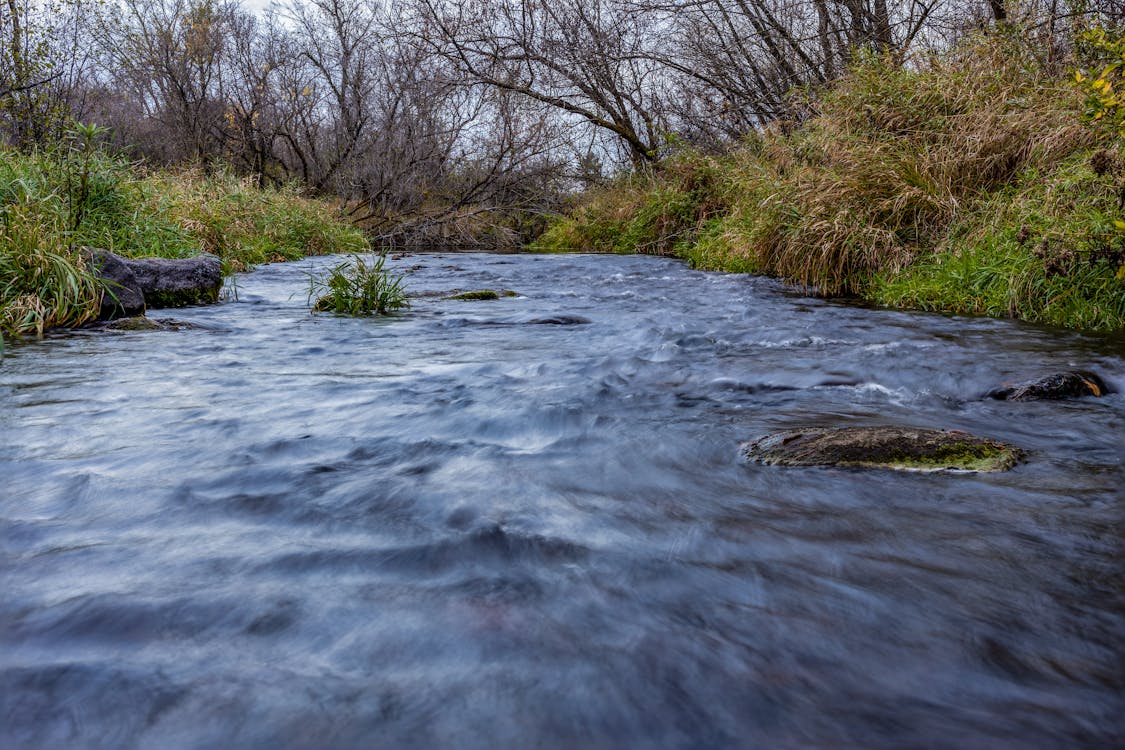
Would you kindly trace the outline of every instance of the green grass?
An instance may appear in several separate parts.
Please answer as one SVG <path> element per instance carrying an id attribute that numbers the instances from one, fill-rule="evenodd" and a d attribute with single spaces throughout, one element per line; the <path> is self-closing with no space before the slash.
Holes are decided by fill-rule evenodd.
<path id="1" fill-rule="evenodd" d="M 314 311 L 327 311 L 339 314 L 356 316 L 389 314 L 409 305 L 402 283 L 402 276 L 392 275 L 384 266 L 386 256 L 380 254 L 373 264 L 358 256 L 333 266 L 325 276 L 310 276 L 309 303 Z"/>
<path id="2" fill-rule="evenodd" d="M 296 186 L 259 189 L 249 180 L 239 178 L 228 172 L 220 171 L 207 175 L 198 170 L 185 170 L 176 172 L 156 172 L 140 182 L 145 204 L 151 212 L 168 217 L 188 233 L 197 249 L 220 256 L 229 270 L 242 271 L 262 263 L 295 260 L 309 255 L 362 253 L 370 250 L 370 245 L 360 230 L 342 221 L 329 203 L 304 197 Z"/>
<path id="3" fill-rule="evenodd" d="M 82 325 L 97 315 L 99 293 L 81 252 L 83 246 L 103 248 L 127 257 L 186 257 L 206 251 L 221 256 L 226 272 L 246 269 L 263 262 L 294 259 L 313 254 L 366 252 L 370 247 L 361 231 L 340 220 L 330 205 L 303 196 L 293 187 L 261 190 L 222 171 L 207 176 L 197 171 L 146 172 L 121 159 L 60 146 L 56 151 L 27 154 L 0 148 L 0 336 L 41 335 L 47 328 Z"/>
<path id="4" fill-rule="evenodd" d="M 1125 233 L 1114 224 L 1125 219 L 1121 198 L 1125 185 L 1125 143 L 1083 122 L 1083 97 L 1065 71 L 1041 65 L 1035 44 L 1013 33 L 974 37 L 947 54 L 906 69 L 876 56 L 866 56 L 835 86 L 804 101 L 809 117 L 799 124 L 783 123 L 751 138 L 723 158 L 685 151 L 650 176 L 631 176 L 583 196 L 531 248 L 540 251 L 652 252 L 681 256 L 697 268 L 773 275 L 822 296 L 857 295 L 884 305 L 1019 318 L 1080 329 L 1119 330 L 1125 327 Z"/>
<path id="5" fill-rule="evenodd" d="M 958 217 L 933 253 L 896 272 L 875 275 L 867 289 L 867 297 L 880 304 L 928 310 L 1018 318 L 1054 325 L 1093 330 L 1117 330 L 1125 321 L 1125 284 L 1120 277 L 1125 264 L 1125 234 L 1113 224 L 1118 210 L 1117 188 L 1111 178 L 1094 174 L 1084 154 L 1077 154 L 1046 176 L 1031 170 L 1008 187 L 988 196 Z"/>

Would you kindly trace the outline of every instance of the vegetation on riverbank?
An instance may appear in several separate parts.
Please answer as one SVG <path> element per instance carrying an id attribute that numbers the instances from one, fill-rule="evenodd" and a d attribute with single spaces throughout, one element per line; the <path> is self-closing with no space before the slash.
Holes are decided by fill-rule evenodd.
<path id="1" fill-rule="evenodd" d="M 293 187 L 259 189 L 249 181 L 218 170 L 144 171 L 127 162 L 102 153 L 77 129 L 70 144 L 55 151 L 26 154 L 0 149 L 0 334 L 42 333 L 47 327 L 79 325 L 96 315 L 99 295 L 80 248 L 100 247 L 128 257 L 154 256 L 176 258 L 209 251 L 222 257 L 227 272 L 244 270 L 258 263 L 294 259 L 312 254 L 365 252 L 371 248 L 361 232 L 340 219 L 329 205 L 303 196 Z"/>
<path id="2" fill-rule="evenodd" d="M 1073 65 L 1046 59 L 1044 49 L 1012 31 L 971 38 L 950 52 L 907 68 L 878 55 L 864 55 L 838 84 L 803 102 L 803 121 L 777 124 L 728 155 L 714 156 L 687 150 L 650 174 L 631 177 L 580 198 L 533 246 L 540 251 L 644 252 L 682 256 L 699 268 L 774 275 L 824 295 L 854 295 L 884 305 L 961 313 L 1006 316 L 1081 329 L 1118 330 L 1125 327 L 1125 142 L 1116 127 L 1094 127 L 1083 118 L 1095 104 L 1074 82 Z M 1090 45 L 1085 59 L 1095 81 L 1107 63 L 1105 46 Z"/>

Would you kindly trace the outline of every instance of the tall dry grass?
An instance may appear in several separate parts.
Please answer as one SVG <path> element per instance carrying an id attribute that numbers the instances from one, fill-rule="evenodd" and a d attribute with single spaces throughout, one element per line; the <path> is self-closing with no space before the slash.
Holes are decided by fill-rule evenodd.
<path id="1" fill-rule="evenodd" d="M 969 38 L 953 51 L 903 68 L 891 60 L 866 55 L 831 89 L 803 96 L 799 121 L 776 124 L 721 159 L 687 152 L 655 176 L 632 179 L 587 196 L 540 239 L 536 249 L 674 252 L 701 268 L 773 274 L 820 295 L 862 295 L 888 303 L 964 312 L 984 312 L 1100 329 L 1125 327 L 1125 292 L 1115 274 L 1114 258 L 1125 250 L 1125 237 L 1113 234 L 1116 177 L 1083 166 L 1098 149 L 1120 150 L 1123 145 L 1083 121 L 1083 96 L 1062 67 L 1040 61 L 1037 44 L 1013 31 Z M 988 300 L 935 293 L 944 284 L 969 288 L 932 270 L 956 265 L 935 263 L 938 256 L 961 254 L 989 267 Z M 1000 294 L 1017 302 L 1001 307 L 994 300 Z M 1072 248 L 1064 263 L 1058 257 L 1064 247 Z M 890 280 L 910 279 L 905 287 Z"/>

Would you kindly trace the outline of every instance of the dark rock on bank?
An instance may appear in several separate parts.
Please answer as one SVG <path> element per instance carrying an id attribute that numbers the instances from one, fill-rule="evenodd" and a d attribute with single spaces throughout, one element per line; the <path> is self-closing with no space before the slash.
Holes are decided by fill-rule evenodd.
<path id="1" fill-rule="evenodd" d="M 133 259 L 128 262 L 144 294 L 147 308 L 166 308 L 218 303 L 222 282 L 221 261 L 217 255 L 202 254 L 191 258 L 181 259 L 147 258 Z"/>
<path id="2" fill-rule="evenodd" d="M 1011 401 L 1054 400 L 1088 396 L 1103 396 L 1109 391 L 1102 379 L 1095 374 L 1081 371 L 1069 371 L 1051 375 L 1035 381 L 1003 386 L 992 390 L 985 394 L 988 398 Z"/>
<path id="3" fill-rule="evenodd" d="M 90 267 L 101 282 L 103 293 L 99 318 L 103 320 L 140 315 L 147 309 L 167 308 L 214 303 L 218 301 L 222 283 L 221 261 L 216 255 L 206 254 L 184 259 L 143 258 L 129 259 L 101 249 L 87 249 Z"/>
<path id="4" fill-rule="evenodd" d="M 1019 450 L 1006 444 L 980 438 L 958 431 L 882 426 L 878 427 L 813 428 L 791 430 L 766 436 L 742 447 L 746 457 L 758 463 L 783 466 L 833 466 L 931 471 L 945 470 L 980 471 L 1004 471 L 1015 465 L 1022 455 Z"/>
<path id="5" fill-rule="evenodd" d="M 87 248 L 85 251 L 90 268 L 100 282 L 102 294 L 99 313 L 100 320 L 143 315 L 146 308 L 146 301 L 142 290 L 129 262 L 116 254 L 104 250 Z"/>

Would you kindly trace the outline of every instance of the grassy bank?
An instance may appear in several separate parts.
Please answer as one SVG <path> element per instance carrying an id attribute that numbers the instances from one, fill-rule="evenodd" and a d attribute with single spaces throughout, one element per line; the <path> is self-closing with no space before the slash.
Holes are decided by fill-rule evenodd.
<path id="1" fill-rule="evenodd" d="M 93 318 L 98 306 L 97 291 L 79 250 L 84 246 L 104 248 L 125 256 L 185 257 L 204 251 L 220 255 L 227 271 L 243 270 L 261 262 L 295 259 L 310 254 L 360 252 L 370 249 L 362 233 L 339 220 L 329 205 L 306 198 L 291 188 L 261 190 L 226 173 L 206 175 L 198 171 L 145 172 L 121 160 L 76 145 L 53 153 L 29 155 L 0 150 L 0 335 L 39 333 L 50 327 L 78 325 Z"/>
<path id="2" fill-rule="evenodd" d="M 839 84 L 807 103 L 803 121 L 776 126 L 724 157 L 685 152 L 650 175 L 629 177 L 603 190 L 584 194 L 568 214 L 554 223 L 533 248 L 540 251 L 645 252 L 680 255 L 700 268 L 774 275 L 823 295 L 855 295 L 883 305 L 1010 317 L 1082 329 L 1121 330 L 1125 325 L 1125 232 L 1114 223 L 1124 219 L 1125 166 L 1121 138 L 1110 129 L 1098 129 L 1083 121 L 1084 97 L 1065 66 L 1043 63 L 1035 46 L 1015 36 L 995 35 L 968 41 L 950 53 L 907 70 L 875 57 L 861 60 Z"/>

